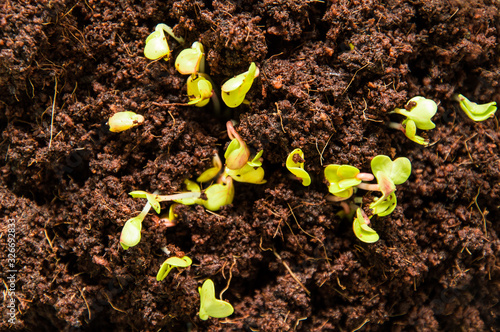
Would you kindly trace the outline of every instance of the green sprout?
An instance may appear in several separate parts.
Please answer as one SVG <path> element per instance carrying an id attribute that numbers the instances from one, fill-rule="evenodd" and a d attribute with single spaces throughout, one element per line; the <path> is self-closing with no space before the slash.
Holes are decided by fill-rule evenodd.
<path id="1" fill-rule="evenodd" d="M 358 208 L 356 212 L 356 217 L 353 222 L 353 231 L 357 238 L 363 242 L 368 243 L 373 243 L 379 241 L 379 235 L 373 229 L 368 226 L 370 224 L 370 220 L 361 208 Z"/>
<path id="2" fill-rule="evenodd" d="M 208 75 L 201 73 L 190 75 L 187 81 L 187 93 L 190 100 L 187 105 L 194 105 L 198 107 L 203 107 L 207 105 L 211 98 L 214 94 L 212 84 L 209 79 Z"/>
<path id="3" fill-rule="evenodd" d="M 309 186 L 311 183 L 311 179 L 308 173 L 304 169 L 304 154 L 301 149 L 297 148 L 291 152 L 288 156 L 286 160 L 286 168 L 294 175 L 300 180 L 303 186 Z"/>
<path id="4" fill-rule="evenodd" d="M 243 167 L 247 163 L 250 156 L 250 151 L 247 146 L 245 142 L 239 135 L 236 131 L 231 121 L 226 122 L 228 137 L 232 140 L 227 148 L 224 155 L 226 162 L 226 167 L 232 170 L 237 170 Z"/>
<path id="5" fill-rule="evenodd" d="M 383 155 L 378 155 L 372 159 L 371 164 L 372 172 L 374 173 L 378 183 L 378 190 L 382 192 L 383 196 L 373 202 L 370 206 L 374 213 L 380 216 L 385 216 L 393 212 L 396 206 L 397 202 L 394 192 L 396 189 L 395 185 L 403 184 L 407 180 L 411 173 L 411 163 L 407 158 L 403 157 L 398 158 L 393 161 L 387 156 Z"/>
<path id="6" fill-rule="evenodd" d="M 416 135 L 417 128 L 421 130 L 429 130 L 435 128 L 435 125 L 431 119 L 437 112 L 437 105 L 433 100 L 425 98 L 421 96 L 416 96 L 409 100 L 404 110 L 397 108 L 390 113 L 395 113 L 403 115 L 407 117 L 401 124 L 397 123 L 389 123 L 391 128 L 402 130 L 409 139 L 419 144 L 427 146 L 429 141 L 420 136 Z"/>
<path id="7" fill-rule="evenodd" d="M 458 94 L 455 98 L 459 103 L 461 108 L 471 120 L 478 122 L 486 120 L 491 117 L 493 117 L 497 109 L 495 101 L 485 104 L 478 104 L 474 102 L 469 101 L 464 95 Z"/>
<path id="8" fill-rule="evenodd" d="M 175 36 L 172 29 L 168 25 L 161 23 L 156 26 L 155 31 L 148 36 L 145 44 L 144 53 L 147 58 L 151 60 L 155 60 L 163 58 L 168 62 L 171 52 L 169 46 L 166 39 L 165 32 L 177 40 L 180 44 L 184 44 L 184 39 L 180 37 Z"/>
<path id="9" fill-rule="evenodd" d="M 230 79 L 223 84 L 221 88 L 222 94 L 222 98 L 226 105 L 231 108 L 234 108 L 240 105 L 245 99 L 246 95 L 250 89 L 254 80 L 259 74 L 259 70 L 253 61 L 250 65 L 249 70 L 237 76 Z"/>
<path id="10" fill-rule="evenodd" d="M 348 165 L 341 165 L 333 164 L 327 166 L 324 171 L 325 177 L 329 183 L 329 192 L 336 197 L 330 200 L 337 201 L 341 201 L 350 198 L 353 194 L 353 188 L 361 184 L 362 181 L 370 181 L 374 179 L 373 175 L 368 173 L 362 173 L 355 167 Z"/>
<path id="11" fill-rule="evenodd" d="M 181 268 L 185 268 L 191 265 L 192 261 L 189 257 L 185 256 L 181 258 L 177 257 L 171 257 L 165 260 L 162 264 L 157 274 L 156 279 L 158 281 L 162 281 L 169 273 L 174 267 Z"/>
<path id="12" fill-rule="evenodd" d="M 120 238 L 120 243 L 124 250 L 126 250 L 130 247 L 132 247 L 136 245 L 140 242 L 141 238 L 142 223 L 147 214 L 148 214 L 151 207 L 149 201 L 144 207 L 140 214 L 137 216 L 128 220 L 125 224 L 122 230 Z"/>
<path id="13" fill-rule="evenodd" d="M 211 211 L 217 211 L 223 206 L 231 204 L 234 198 L 234 188 L 232 178 L 228 177 L 220 177 L 217 183 L 210 185 L 207 189 L 203 191 L 205 197 L 195 198 L 187 198 L 176 199 L 175 202 L 185 205 L 199 204 Z M 189 180 L 184 180 L 187 190 L 201 195 L 202 192 L 200 186 L 196 182 Z"/>
<path id="14" fill-rule="evenodd" d="M 215 155 L 212 160 L 212 165 L 214 166 L 204 171 L 196 180 L 196 181 L 201 183 L 210 181 L 211 180 L 218 175 L 222 168 L 222 163 L 220 158 L 218 154 L 215 154 Z"/>
<path id="15" fill-rule="evenodd" d="M 120 132 L 124 131 L 141 124 L 144 122 L 144 117 L 135 113 L 131 111 L 126 111 L 124 112 L 118 112 L 111 116 L 108 121 L 109 129 L 112 132 Z"/>
<path id="16" fill-rule="evenodd" d="M 253 159 L 252 161 L 248 161 L 244 166 L 236 170 L 232 170 L 227 167 L 225 169 L 225 173 L 236 181 L 241 182 L 256 184 L 263 184 L 267 182 L 264 178 L 265 174 L 264 170 L 261 166 L 263 161 L 255 161 L 256 159 L 261 160 L 260 156 L 262 155 L 263 151 L 262 149 Z"/>
<path id="17" fill-rule="evenodd" d="M 198 288 L 200 296 L 200 305 L 199 316 L 201 320 L 206 320 L 210 317 L 217 318 L 224 318 L 229 316 L 233 314 L 234 310 L 231 304 L 225 301 L 216 299 L 215 296 L 215 289 L 213 281 L 210 279 L 206 279 L 202 286 Z"/>
<path id="18" fill-rule="evenodd" d="M 205 73 L 205 59 L 204 48 L 202 44 L 198 42 L 194 42 L 190 48 L 182 50 L 177 57 L 175 62 L 175 66 L 179 73 L 183 75 L 197 74 L 198 72 Z"/>

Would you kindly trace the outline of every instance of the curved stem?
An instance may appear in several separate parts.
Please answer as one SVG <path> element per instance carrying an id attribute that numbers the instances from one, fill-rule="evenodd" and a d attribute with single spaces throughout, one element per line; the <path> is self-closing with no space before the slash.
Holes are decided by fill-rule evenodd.
<path id="1" fill-rule="evenodd" d="M 394 122 L 390 122 L 388 125 L 390 128 L 400 130 L 404 132 L 404 126 L 403 128 L 402 124 Z"/>
<path id="2" fill-rule="evenodd" d="M 185 42 L 184 38 L 175 36 L 175 35 L 172 28 L 169 26 L 163 23 L 161 23 L 156 26 L 155 30 L 159 31 L 159 29 L 163 29 L 166 33 L 173 37 L 175 40 L 181 44 L 185 44 Z"/>
<path id="3" fill-rule="evenodd" d="M 340 197 L 332 195 L 327 195 L 326 199 L 329 201 L 334 202 L 341 202 L 346 200 L 351 197 Z"/>
<path id="4" fill-rule="evenodd" d="M 169 201 L 182 199 L 189 198 L 198 198 L 202 195 L 201 194 L 200 192 L 186 192 L 177 194 L 169 195 L 156 195 L 155 199 L 159 202 L 164 201 Z"/>
<path id="5" fill-rule="evenodd" d="M 360 184 L 356 186 L 360 189 L 361 189 L 369 191 L 381 191 L 380 188 L 379 184 L 374 184 L 360 183 Z"/>
<path id="6" fill-rule="evenodd" d="M 369 173 L 358 173 L 356 176 L 357 179 L 363 181 L 370 182 L 368 181 L 373 181 L 375 177 L 374 176 L 373 174 Z"/>

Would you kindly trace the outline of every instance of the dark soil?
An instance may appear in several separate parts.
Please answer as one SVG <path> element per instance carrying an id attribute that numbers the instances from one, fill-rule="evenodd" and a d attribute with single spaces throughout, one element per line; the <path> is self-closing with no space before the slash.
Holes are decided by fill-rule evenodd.
<path id="1" fill-rule="evenodd" d="M 17 270 L 15 289 L 17 322 L 9 325 L 8 312 L 3 305 L 1 330 L 50 331 L 421 331 L 500 331 L 500 135 L 497 117 L 478 123 L 468 119 L 451 97 L 458 92 L 479 103 L 500 101 L 500 4 L 497 0 L 319 1 L 288 0 L 162 1 L 4 1 L 0 5 L 0 180 L 3 280 L 7 287 L 7 220 L 15 219 Z M 236 184 L 235 202 L 214 214 L 199 206 L 180 206 L 178 225 L 168 229 L 154 212 L 145 219 L 141 243 L 125 252 L 118 242 L 123 223 L 141 210 L 145 202 L 127 195 L 131 190 L 159 191 L 165 194 L 180 192 L 185 178 L 194 179 L 211 165 L 211 156 L 229 143 L 224 126 L 229 117 L 238 121 L 236 129 L 253 150 L 264 149 L 266 185 Z M 392 215 L 371 220 L 381 240 L 374 244 L 361 243 L 352 232 L 352 221 L 339 218 L 340 204 L 328 202 L 323 170 L 327 164 L 349 164 L 369 172 L 371 158 L 380 154 L 411 159 L 413 175 L 397 189 L 398 206 Z M 166 105 L 186 102 L 185 77 L 176 72 L 173 63 L 182 47 L 173 42 L 172 60 L 152 62 L 143 57 L 144 40 L 160 22 L 168 24 L 190 44 L 195 40 L 204 43 L 210 75 L 218 83 L 246 70 L 254 60 L 262 72 L 247 96 L 252 103 L 238 107 L 228 116 L 216 116 L 210 106 L 203 108 Z M 427 148 L 409 141 L 402 132 L 387 128 L 388 121 L 402 120 L 400 116 L 387 114 L 418 94 L 439 102 L 435 129 L 426 132 L 432 144 Z M 235 313 L 226 319 L 200 320 L 198 288 L 207 277 L 215 281 L 217 294 L 228 285 L 223 297 L 234 305 Z M 314 180 L 309 188 L 292 179 L 283 164 L 289 152 L 299 147 L 305 152 L 306 168 Z M 154 278 L 161 263 L 168 257 L 160 248 L 166 247 L 172 255 L 189 255 L 194 265 L 181 273 L 173 273 L 160 283 Z M 110 133 L 105 121 L 117 111 L 132 111 L 144 115 L 146 123 L 123 133 Z M 370 192 L 363 192 L 365 203 L 374 198 Z M 50 119 L 54 105 L 52 141 Z"/>

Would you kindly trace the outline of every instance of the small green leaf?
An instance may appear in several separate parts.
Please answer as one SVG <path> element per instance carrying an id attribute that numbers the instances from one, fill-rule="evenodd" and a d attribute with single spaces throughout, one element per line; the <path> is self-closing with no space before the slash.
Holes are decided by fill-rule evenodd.
<path id="1" fill-rule="evenodd" d="M 396 109 L 391 113 L 397 113 L 405 116 L 409 119 L 413 121 L 418 129 L 425 130 L 429 130 L 435 128 L 435 124 L 432 122 L 431 118 L 436 114 L 437 110 L 437 104 L 433 100 L 420 96 L 416 96 L 409 100 L 408 104 L 412 105 L 414 103 L 416 105 L 412 107 L 410 111 L 408 111 L 405 109 Z"/>
<path id="2" fill-rule="evenodd" d="M 111 132 L 120 132 L 124 131 L 141 124 L 145 121 L 143 116 L 130 111 L 126 111 L 124 112 L 118 112 L 109 118 L 108 123 Z"/>
<path id="3" fill-rule="evenodd" d="M 402 124 L 405 135 L 408 138 L 414 142 L 419 144 L 422 145 L 427 146 L 429 145 L 429 141 L 418 135 L 416 135 L 416 130 L 417 128 L 414 121 L 409 119 L 405 119 Z"/>
<path id="4" fill-rule="evenodd" d="M 353 222 L 353 229 L 354 233 L 359 240 L 366 243 L 373 243 L 379 241 L 379 236 L 376 231 L 369 227 L 368 225 L 370 222 L 369 218 L 366 215 L 359 207 L 356 212 L 356 217 Z"/>
<path id="5" fill-rule="evenodd" d="M 198 42 L 194 42 L 191 48 L 185 49 L 180 52 L 176 59 L 175 64 L 176 69 L 182 74 L 184 75 L 197 74 L 200 68 L 200 65 L 204 59 L 204 49 L 202 44 Z"/>
<path id="6" fill-rule="evenodd" d="M 196 181 L 201 183 L 203 182 L 207 182 L 214 178 L 220 171 L 222 168 L 222 163 L 217 153 L 212 159 L 212 163 L 213 167 L 210 168 L 205 171 L 198 177 Z"/>
<path id="7" fill-rule="evenodd" d="M 226 150 L 224 156 L 226 160 L 226 166 L 230 169 L 237 170 L 243 167 L 247 162 L 250 156 L 250 151 L 247 146 L 245 142 L 241 140 L 241 141 L 236 138 L 231 141 L 231 142 Z"/>
<path id="8" fill-rule="evenodd" d="M 458 99 L 461 108 L 466 114 L 469 118 L 477 122 L 486 120 L 491 117 L 493 117 L 497 109 L 495 101 L 485 104 L 478 104 L 474 102 L 469 101 L 464 95 L 458 94 Z"/>
<path id="9" fill-rule="evenodd" d="M 164 58 L 168 61 L 171 52 L 164 33 L 163 29 L 159 29 L 150 34 L 147 38 L 144 50 L 144 54 L 148 59 L 153 60 Z"/>
<path id="10" fill-rule="evenodd" d="M 241 74 L 226 81 L 221 88 L 221 95 L 223 100 L 227 106 L 233 108 L 239 106 L 244 100 L 247 93 L 250 89 L 255 78 L 259 75 L 259 71 L 254 62 L 251 62 L 250 66 L 248 71 Z"/>
<path id="11" fill-rule="evenodd" d="M 296 162 L 294 161 L 294 157 L 297 153 L 303 161 L 304 159 L 304 154 L 302 150 L 298 148 L 294 150 L 288 155 L 288 156 L 286 160 L 286 168 L 294 175 L 301 180 L 303 186 L 309 186 L 311 183 L 311 179 L 308 173 L 304 169 L 304 162 Z"/>
<path id="12" fill-rule="evenodd" d="M 122 230 L 120 239 L 120 243 L 125 250 L 136 245 L 140 242 L 141 238 L 142 222 L 143 219 L 139 216 L 137 216 L 128 220 L 125 224 Z"/>
<path id="13" fill-rule="evenodd" d="M 174 256 L 169 258 L 163 262 L 158 272 L 156 277 L 157 281 L 162 281 L 169 273 L 174 267 L 179 267 L 184 268 L 189 266 L 192 264 L 192 260 L 189 257 L 185 256 L 181 258 L 177 257 Z"/>
<path id="14" fill-rule="evenodd" d="M 225 182 L 213 184 L 207 188 L 205 192 L 207 200 L 197 199 L 196 203 L 202 205 L 209 210 L 213 211 L 217 211 L 223 206 L 231 204 L 233 200 L 234 196 L 234 188 L 231 177 L 226 177 Z"/>
<path id="15" fill-rule="evenodd" d="M 128 193 L 134 198 L 146 198 L 149 203 L 158 214 L 160 214 L 161 210 L 160 204 L 156 199 L 156 195 L 148 193 L 144 191 L 135 191 Z"/>
<path id="16" fill-rule="evenodd" d="M 383 199 L 381 198 L 370 204 L 370 208 L 372 209 L 373 214 L 377 215 L 381 217 L 386 216 L 392 213 L 394 210 L 397 204 L 397 199 L 395 193 L 391 193 L 387 198 Z"/>
<path id="17" fill-rule="evenodd" d="M 261 158 L 263 154 L 263 150 L 260 150 L 254 157 L 252 160 L 247 162 L 248 165 L 254 167 L 258 167 L 262 166 L 262 158 Z"/>
<path id="18" fill-rule="evenodd" d="M 338 197 L 347 199 L 352 196 L 353 192 L 353 188 L 363 182 L 356 177 L 360 172 L 358 168 L 348 165 L 341 165 L 333 164 L 327 166 L 324 171 L 325 177 L 329 183 L 329 192 Z"/>
<path id="19" fill-rule="evenodd" d="M 188 77 L 187 84 L 187 93 L 190 100 L 187 105 L 194 105 L 198 107 L 203 107 L 207 105 L 210 99 L 213 94 L 213 90 L 212 85 L 208 78 L 208 75 L 200 73 L 195 76 L 192 75 Z"/>
<path id="20" fill-rule="evenodd" d="M 232 170 L 226 167 L 225 172 L 226 174 L 236 181 L 240 182 L 256 184 L 263 184 L 267 182 L 264 179 L 265 173 L 263 167 L 256 167 L 252 166 L 248 163 L 241 168 L 237 170 Z"/>
<path id="21" fill-rule="evenodd" d="M 213 281 L 211 279 L 207 279 L 202 286 L 198 288 L 200 296 L 200 305 L 199 316 L 201 320 L 206 320 L 210 317 L 217 318 L 224 318 L 229 316 L 234 313 L 234 309 L 230 303 L 221 300 L 215 299 L 215 289 Z"/>
<path id="22" fill-rule="evenodd" d="M 394 184 L 398 185 L 403 183 L 407 180 L 411 173 L 411 163 L 409 159 L 405 157 L 400 157 L 393 161 L 388 156 L 382 155 L 378 155 L 372 159 L 371 164 L 372 173 L 376 175 L 379 172 L 383 172 L 391 179 Z"/>

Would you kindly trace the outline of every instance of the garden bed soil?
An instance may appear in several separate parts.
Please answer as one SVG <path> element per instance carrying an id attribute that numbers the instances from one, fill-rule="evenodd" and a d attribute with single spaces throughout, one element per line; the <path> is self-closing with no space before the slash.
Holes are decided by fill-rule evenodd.
<path id="1" fill-rule="evenodd" d="M 477 123 L 466 117 L 452 97 L 458 92 L 480 103 L 500 100 L 499 1 L 301 1 L 297 0 L 225 1 L 57 1 L 4 1 L 0 6 L 0 129 L 0 207 L 4 221 L 1 236 L 5 304 L 11 293 L 15 297 L 16 322 L 9 324 L 9 311 L 4 308 L 0 328 L 22 331 L 354 331 L 496 331 L 500 329 L 499 201 L 500 195 L 499 125 L 496 117 Z M 211 165 L 213 153 L 222 154 L 229 141 L 224 124 L 229 118 L 237 121 L 235 128 L 253 151 L 264 150 L 265 185 L 236 183 L 234 202 L 213 214 L 199 206 L 179 206 L 177 225 L 169 228 L 153 211 L 144 219 L 141 243 L 125 252 L 118 243 L 125 221 L 139 213 L 146 201 L 129 197 L 128 192 L 138 190 L 168 194 L 182 191 L 184 179 L 194 179 Z M 340 218 L 341 205 L 327 201 L 328 188 L 322 172 L 327 164 L 349 164 L 369 173 L 371 158 L 380 154 L 411 159 L 412 173 L 407 183 L 397 186 L 398 207 L 390 216 L 371 219 L 381 239 L 372 245 L 360 242 L 352 232 L 352 221 Z M 248 69 L 253 60 L 261 70 L 246 98 L 251 102 L 215 115 L 212 105 L 202 108 L 172 105 L 187 102 L 185 77 L 176 72 L 173 61 L 182 47 L 170 39 L 173 52 L 170 61 L 148 61 L 143 55 L 145 39 L 159 22 L 169 24 L 189 44 L 199 40 L 205 47 L 208 72 L 217 84 Z M 437 102 L 436 128 L 425 132 L 431 143 L 428 147 L 417 145 L 387 123 L 404 119 L 389 112 L 418 94 Z M 202 320 L 198 317 L 199 299 L 197 288 L 208 277 L 236 310 L 229 318 Z M 305 188 L 283 166 L 289 152 L 301 147 L 313 183 Z M 105 122 L 117 111 L 133 111 L 146 117 L 144 124 L 122 133 L 110 133 Z M 191 256 L 194 265 L 157 283 L 154 276 L 168 255 Z M 8 293 L 7 233 L 15 224 L 15 292 Z M 359 191 L 366 208 L 377 193 Z"/>

